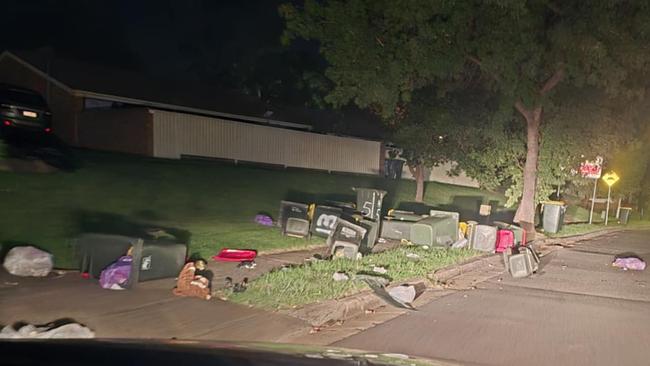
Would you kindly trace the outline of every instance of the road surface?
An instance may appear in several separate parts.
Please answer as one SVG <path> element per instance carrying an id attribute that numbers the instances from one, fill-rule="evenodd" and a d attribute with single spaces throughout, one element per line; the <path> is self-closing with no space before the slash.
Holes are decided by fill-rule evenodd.
<path id="1" fill-rule="evenodd" d="M 610 266 L 615 254 L 632 252 L 650 261 L 650 231 L 636 231 L 611 234 L 553 252 L 543 259 L 541 273 L 530 278 L 515 280 L 506 275 L 498 276 L 480 284 L 473 290 L 462 291 L 432 302 L 419 309 L 338 342 L 336 346 L 446 359 L 469 364 L 501 365 L 643 365 L 650 363 L 650 269 L 643 271 L 623 271 Z"/>

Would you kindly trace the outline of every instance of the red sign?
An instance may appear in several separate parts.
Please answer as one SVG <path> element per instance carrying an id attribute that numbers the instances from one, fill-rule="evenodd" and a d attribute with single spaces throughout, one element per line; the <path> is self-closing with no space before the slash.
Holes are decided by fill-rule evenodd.
<path id="1" fill-rule="evenodd" d="M 581 163 L 580 168 L 580 173 L 584 178 L 595 179 L 600 179 L 602 172 L 602 166 L 597 162 L 584 161 L 586 162 Z"/>

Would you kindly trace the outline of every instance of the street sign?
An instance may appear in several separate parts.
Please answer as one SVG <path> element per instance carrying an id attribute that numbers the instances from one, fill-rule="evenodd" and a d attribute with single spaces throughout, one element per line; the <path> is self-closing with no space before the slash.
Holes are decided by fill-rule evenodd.
<path id="1" fill-rule="evenodd" d="M 602 179 L 608 186 L 608 198 L 606 211 L 605 224 L 607 227 L 608 223 L 609 209 L 610 205 L 611 195 L 611 188 L 620 178 L 615 172 L 611 172 L 606 174 L 602 177 Z"/>
<path id="2" fill-rule="evenodd" d="M 580 170 L 579 168 L 580 173 L 583 178 L 594 179 L 600 179 L 602 172 L 602 164 L 598 161 L 585 161 L 580 164 Z"/>
<path id="3" fill-rule="evenodd" d="M 611 172 L 606 174 L 602 177 L 602 180 L 610 187 L 616 183 L 620 178 L 615 172 Z"/>

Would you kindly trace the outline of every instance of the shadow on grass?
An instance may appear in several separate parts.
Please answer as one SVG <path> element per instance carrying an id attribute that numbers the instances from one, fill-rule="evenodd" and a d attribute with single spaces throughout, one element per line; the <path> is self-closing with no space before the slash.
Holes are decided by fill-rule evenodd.
<path id="1" fill-rule="evenodd" d="M 127 236 L 145 238 L 152 238 L 158 233 L 162 235 L 168 234 L 174 237 L 177 242 L 190 245 L 191 235 L 189 231 L 177 228 L 162 226 L 150 223 L 135 221 L 125 216 L 110 213 L 79 210 L 72 214 L 73 219 L 76 224 L 74 232 L 70 233 L 73 238 L 83 233 L 93 233 L 110 234 Z M 145 213 L 147 214 L 137 216 L 154 217 L 161 217 L 152 211 L 140 212 L 140 214 Z"/>

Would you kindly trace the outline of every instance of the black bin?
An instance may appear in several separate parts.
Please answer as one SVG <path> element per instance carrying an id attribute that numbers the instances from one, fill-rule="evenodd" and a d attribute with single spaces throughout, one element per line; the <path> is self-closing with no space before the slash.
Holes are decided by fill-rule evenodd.
<path id="1" fill-rule="evenodd" d="M 126 287 L 132 287 L 139 282 L 151 280 L 176 277 L 185 263 L 187 256 L 187 248 L 185 244 L 162 240 L 144 240 L 140 238 L 106 234 L 85 234 L 76 239 L 76 244 L 79 249 L 80 271 L 89 273 L 94 278 L 99 278 L 102 270 L 122 256 L 126 254 L 130 247 L 133 247 L 132 254 L 133 258 L 131 274 Z"/>
<path id="2" fill-rule="evenodd" d="M 315 207 L 311 225 L 311 234 L 322 237 L 328 237 L 332 233 L 337 221 L 341 216 L 343 212 L 343 208 L 320 205 Z"/>

